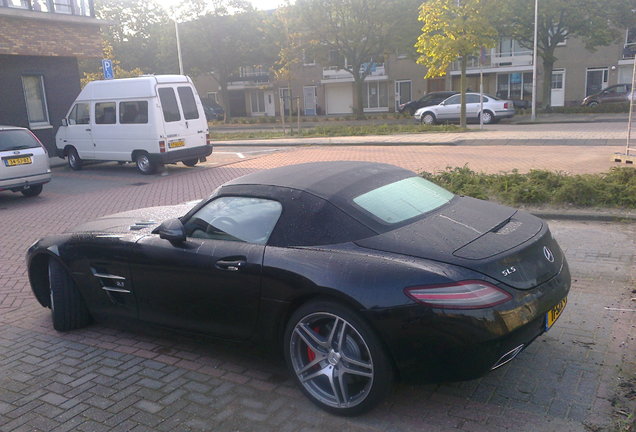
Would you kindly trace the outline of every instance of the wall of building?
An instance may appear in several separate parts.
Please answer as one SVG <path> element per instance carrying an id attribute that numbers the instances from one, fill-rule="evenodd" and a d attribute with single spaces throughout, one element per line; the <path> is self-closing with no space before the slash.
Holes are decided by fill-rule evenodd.
<path id="1" fill-rule="evenodd" d="M 26 104 L 22 82 L 22 75 L 39 75 L 43 77 L 45 94 L 50 126 L 32 130 L 48 148 L 50 154 L 55 154 L 55 147 L 54 136 L 61 121 L 80 91 L 80 86 L 77 59 L 73 57 L 51 57 L 0 55 L 0 119 L 1 124 L 29 127 Z"/>
<path id="2" fill-rule="evenodd" d="M 95 57 L 101 57 L 102 53 L 101 38 L 98 25 L 78 22 L 66 22 L 59 19 L 38 19 L 9 16 L 0 16 L 0 54 L 35 56 Z M 48 14 L 33 12 L 32 16 L 43 16 L 50 18 Z M 91 18 L 77 17 L 80 22 Z"/>

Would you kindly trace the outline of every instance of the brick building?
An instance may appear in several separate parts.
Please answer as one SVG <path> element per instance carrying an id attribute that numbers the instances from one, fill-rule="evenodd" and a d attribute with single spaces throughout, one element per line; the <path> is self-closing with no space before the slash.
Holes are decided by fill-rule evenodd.
<path id="1" fill-rule="evenodd" d="M 101 57 L 102 50 L 100 28 L 101 21 L 94 19 L 93 0 L 0 0 L 0 124 L 29 127 L 51 151 L 55 148 L 54 138 L 57 127 L 80 90 L 80 79 L 78 67 L 78 57 Z"/>

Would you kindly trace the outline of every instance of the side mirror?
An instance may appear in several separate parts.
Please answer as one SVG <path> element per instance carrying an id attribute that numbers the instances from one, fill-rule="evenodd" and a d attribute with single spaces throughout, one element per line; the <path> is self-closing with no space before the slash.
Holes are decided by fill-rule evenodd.
<path id="1" fill-rule="evenodd" d="M 68 120 L 66 118 L 62 118 L 61 121 L 61 126 L 68 126 Z"/>
<path id="2" fill-rule="evenodd" d="M 175 218 L 176 219 L 169 219 L 165 221 L 151 232 L 154 234 L 159 234 L 160 238 L 170 241 L 172 243 L 182 243 L 186 241 L 186 236 L 185 229 L 181 221 Z"/>

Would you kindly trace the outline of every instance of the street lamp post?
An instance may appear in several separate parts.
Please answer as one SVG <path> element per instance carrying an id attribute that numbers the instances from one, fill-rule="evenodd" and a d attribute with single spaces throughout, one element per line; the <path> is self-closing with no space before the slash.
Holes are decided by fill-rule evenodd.
<path id="1" fill-rule="evenodd" d="M 181 51 L 180 40 L 179 35 L 178 24 L 176 19 L 174 19 L 175 29 L 176 38 L 177 50 L 179 69 L 180 76 L 184 74 L 183 67 Z"/>
<path id="2" fill-rule="evenodd" d="M 533 51 L 533 69 L 532 92 L 532 102 L 531 117 L 531 121 L 536 121 L 536 99 L 537 77 L 537 46 L 538 24 L 538 0 L 535 0 L 534 7 L 534 28 Z M 548 79 L 545 76 L 544 79 Z"/>

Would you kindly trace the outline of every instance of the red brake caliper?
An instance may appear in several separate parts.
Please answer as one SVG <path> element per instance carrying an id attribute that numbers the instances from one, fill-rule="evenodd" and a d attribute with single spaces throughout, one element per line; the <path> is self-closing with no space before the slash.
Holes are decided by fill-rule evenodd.
<path id="1" fill-rule="evenodd" d="M 308 346 L 307 347 L 307 355 L 309 362 L 312 362 L 315 358 L 316 356 L 313 350 Z M 319 327 L 315 327 L 313 330 L 317 333 L 318 333 Z"/>

